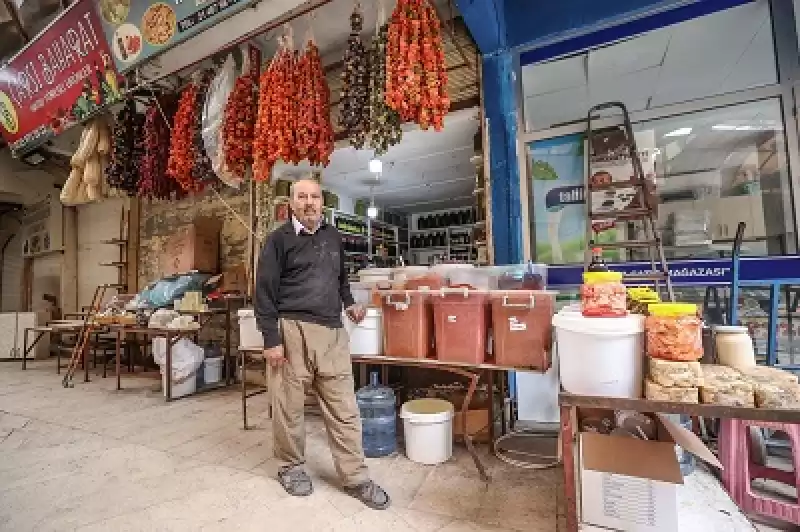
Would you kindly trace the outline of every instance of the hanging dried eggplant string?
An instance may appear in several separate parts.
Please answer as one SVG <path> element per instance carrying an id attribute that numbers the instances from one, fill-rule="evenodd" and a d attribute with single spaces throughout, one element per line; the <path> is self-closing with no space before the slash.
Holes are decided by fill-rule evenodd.
<path id="1" fill-rule="evenodd" d="M 376 156 L 384 155 L 391 146 L 398 144 L 402 138 L 401 119 L 399 114 L 387 105 L 385 96 L 386 84 L 386 57 L 388 38 L 388 25 L 385 21 L 385 14 L 381 0 L 376 23 L 376 32 L 371 44 L 369 60 L 370 75 L 369 142 L 369 147 L 373 149 Z"/>
<path id="2" fill-rule="evenodd" d="M 356 3 L 354 10 L 350 16 L 351 30 L 347 48 L 344 55 L 344 69 L 342 73 L 343 88 L 341 93 L 339 123 L 350 141 L 351 145 L 358 149 L 364 147 L 369 127 L 369 57 L 360 35 L 363 28 L 363 17 L 360 10 L 360 4 Z"/>
<path id="3" fill-rule="evenodd" d="M 132 196 L 136 194 L 138 182 L 140 178 L 139 168 L 141 153 L 143 152 L 142 139 L 144 120 L 144 116 L 137 112 L 135 101 L 129 98 L 125 103 L 123 109 L 117 114 L 113 131 L 113 140 L 111 156 L 111 161 L 106 170 L 106 179 L 109 187 L 113 190 Z"/>

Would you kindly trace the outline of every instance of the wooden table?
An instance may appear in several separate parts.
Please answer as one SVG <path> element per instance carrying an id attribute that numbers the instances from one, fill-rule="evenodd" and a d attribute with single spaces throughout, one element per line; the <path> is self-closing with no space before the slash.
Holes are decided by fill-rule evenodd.
<path id="1" fill-rule="evenodd" d="M 532 371 L 532 368 L 516 368 L 487 364 L 473 364 L 453 362 L 446 362 L 433 359 L 418 359 L 384 356 L 351 355 L 353 364 L 422 367 L 442 371 L 469 378 L 468 390 L 460 409 L 461 417 L 461 427 L 467 449 L 470 454 L 481 477 L 486 482 L 490 481 L 490 477 L 482 460 L 475 450 L 472 439 L 467 430 L 467 415 L 482 372 L 486 374 L 487 384 L 490 390 L 489 399 L 489 422 L 490 444 L 493 449 L 495 438 L 493 389 L 494 387 L 494 371 Z M 247 418 L 247 399 L 267 392 L 266 387 L 248 393 L 244 376 L 245 364 L 248 358 L 258 358 L 263 359 L 261 348 L 240 348 L 237 365 L 242 369 L 241 383 L 243 422 L 244 428 L 248 429 Z M 505 394 L 504 380 L 502 380 L 501 392 Z"/>
<path id="2" fill-rule="evenodd" d="M 577 532 L 579 528 L 578 486 L 580 485 L 579 470 L 575 463 L 578 428 L 578 409 L 628 410 L 645 413 L 657 413 L 680 414 L 696 417 L 710 418 L 736 419 L 790 423 L 800 423 L 800 410 L 776 410 L 752 408 L 727 407 L 723 406 L 646 400 L 575 395 L 563 392 L 559 396 L 561 428 L 561 437 L 566 505 L 567 531 Z"/>
<path id="3" fill-rule="evenodd" d="M 222 315 L 226 316 L 225 348 L 222 380 L 219 384 L 207 387 L 200 391 L 206 391 L 230 385 L 234 381 L 228 363 L 232 349 L 231 340 L 231 311 L 229 303 L 224 309 L 215 309 L 205 312 L 183 312 L 183 314 L 191 314 L 197 318 L 199 327 L 187 329 L 153 328 L 134 325 L 111 325 L 110 329 L 116 334 L 116 368 L 117 390 L 121 390 L 121 361 L 123 337 L 130 334 L 137 335 L 142 335 L 148 338 L 155 337 L 166 337 L 166 367 L 164 373 L 171 376 L 172 362 L 172 348 L 177 341 L 184 338 L 192 338 L 196 339 L 199 334 L 215 316 Z M 172 378 L 165 378 L 165 401 L 172 401 Z"/>
<path id="4" fill-rule="evenodd" d="M 25 328 L 23 332 L 23 345 L 22 370 L 27 370 L 27 356 L 47 333 L 59 336 L 60 339 L 63 334 L 79 334 L 84 325 L 79 322 L 69 324 L 61 322 L 55 322 L 42 326 Z M 60 374 L 61 364 L 61 346 L 59 341 L 59 345 L 57 351 L 57 374 Z M 36 335 L 33 342 L 29 343 L 29 337 L 32 333 Z"/>

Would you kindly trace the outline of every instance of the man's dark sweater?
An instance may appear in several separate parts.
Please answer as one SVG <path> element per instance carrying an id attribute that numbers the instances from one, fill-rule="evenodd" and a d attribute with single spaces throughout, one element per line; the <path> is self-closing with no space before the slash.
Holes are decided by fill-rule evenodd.
<path id="1" fill-rule="evenodd" d="M 341 311 L 354 303 L 345 266 L 341 235 L 336 228 L 324 223 L 312 234 L 304 229 L 298 234 L 291 220 L 270 235 L 260 254 L 256 283 L 255 302 L 255 314 L 258 327 L 263 336 L 265 347 L 269 348 L 282 344 L 277 320 L 284 318 L 308 322 L 334 328 L 342 328 Z"/>

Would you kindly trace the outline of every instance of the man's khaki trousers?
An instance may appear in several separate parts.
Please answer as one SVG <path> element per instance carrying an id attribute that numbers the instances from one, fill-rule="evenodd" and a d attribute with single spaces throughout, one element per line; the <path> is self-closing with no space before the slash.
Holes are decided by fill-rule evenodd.
<path id="1" fill-rule="evenodd" d="M 343 328 L 335 329 L 319 325 L 281 318 L 280 324 L 286 361 L 282 367 L 273 369 L 273 413 L 274 453 L 281 466 L 302 465 L 305 461 L 305 432 L 304 415 L 305 391 L 310 387 L 317 395 L 327 432 L 334 463 L 341 480 L 346 487 L 356 486 L 369 480 L 363 452 L 361 420 L 356 402 L 348 336 Z"/>

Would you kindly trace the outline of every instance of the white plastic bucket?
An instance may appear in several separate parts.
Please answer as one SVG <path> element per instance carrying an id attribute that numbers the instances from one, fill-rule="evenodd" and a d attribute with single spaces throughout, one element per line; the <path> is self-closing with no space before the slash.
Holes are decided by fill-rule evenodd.
<path id="1" fill-rule="evenodd" d="M 453 419 L 454 409 L 452 404 L 447 401 L 439 399 L 418 399 L 407 402 L 402 406 L 400 416 L 404 424 L 404 434 L 406 453 L 409 460 L 426 465 L 436 465 L 444 462 L 452 458 L 453 440 Z"/>
<path id="2" fill-rule="evenodd" d="M 644 316 L 638 315 L 616 318 L 588 318 L 577 312 L 561 311 L 552 318 L 555 326 L 561 384 L 567 392 L 584 395 L 630 398 L 640 398 L 642 394 L 642 385 L 644 362 Z"/>
<path id="3" fill-rule="evenodd" d="M 213 358 L 206 358 L 204 362 L 204 380 L 205 384 L 218 384 L 222 379 L 222 365 L 223 357 L 215 357 Z"/>
<path id="4" fill-rule="evenodd" d="M 181 381 L 175 381 L 173 378 L 171 390 L 171 397 L 174 399 L 190 395 L 195 393 L 197 388 L 197 380 L 196 375 L 194 372 Z M 166 375 L 162 373 L 162 388 L 164 397 L 167 397 L 166 384 Z"/>
<path id="5" fill-rule="evenodd" d="M 368 308 L 364 319 L 358 324 L 354 323 L 350 318 L 345 316 L 344 323 L 350 339 L 350 352 L 354 355 L 379 355 L 383 354 L 382 317 L 382 313 L 381 309 L 373 308 Z"/>
<path id="6" fill-rule="evenodd" d="M 257 327 L 253 308 L 247 308 L 238 310 L 240 333 L 239 346 L 242 348 L 263 348 L 263 338 Z"/>

